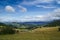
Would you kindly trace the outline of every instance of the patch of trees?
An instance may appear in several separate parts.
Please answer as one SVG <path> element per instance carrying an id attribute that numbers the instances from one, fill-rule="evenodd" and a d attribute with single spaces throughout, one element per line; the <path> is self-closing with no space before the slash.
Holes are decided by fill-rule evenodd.
<path id="1" fill-rule="evenodd" d="M 6 27 L 1 27 L 0 30 L 0 34 L 14 34 L 15 32 L 15 31 L 12 27 L 8 27 L 4 26 Z"/>
<path id="2" fill-rule="evenodd" d="M 60 28 L 58 28 L 58 31 L 60 31 Z"/>
<path id="3" fill-rule="evenodd" d="M 5 24 L 0 22 L 0 26 L 8 26 Z"/>
<path id="4" fill-rule="evenodd" d="M 3 23 L 0 23 L 0 34 L 14 34 L 15 32 L 14 27 L 11 25 L 7 25 Z"/>
<path id="5" fill-rule="evenodd" d="M 46 25 L 43 26 L 45 27 L 51 27 L 60 26 L 60 20 L 55 20 L 51 22 Z"/>

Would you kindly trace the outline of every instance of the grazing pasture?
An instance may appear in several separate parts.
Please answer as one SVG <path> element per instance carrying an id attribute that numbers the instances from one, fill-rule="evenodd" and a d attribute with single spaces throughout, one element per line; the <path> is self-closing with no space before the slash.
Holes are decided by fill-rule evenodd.
<path id="1" fill-rule="evenodd" d="M 6 35 L 0 35 L 0 40 L 60 40 L 60 32 L 58 31 L 58 27 L 47 27 L 49 28 L 46 27 L 44 28 L 39 28 L 26 32 L 20 32 L 17 34 L 12 34 L 8 35 L 10 34 Z"/>

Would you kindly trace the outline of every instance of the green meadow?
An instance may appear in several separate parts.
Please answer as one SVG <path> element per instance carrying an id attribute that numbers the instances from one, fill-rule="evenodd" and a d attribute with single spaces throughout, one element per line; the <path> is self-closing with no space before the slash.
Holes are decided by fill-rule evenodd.
<path id="1" fill-rule="evenodd" d="M 0 35 L 0 40 L 60 40 L 60 31 L 58 31 L 58 27 L 44 27 L 46 28 L 42 27 L 44 28 L 39 28 L 26 32 L 20 32 L 16 34 L 10 34 L 4 35 Z"/>

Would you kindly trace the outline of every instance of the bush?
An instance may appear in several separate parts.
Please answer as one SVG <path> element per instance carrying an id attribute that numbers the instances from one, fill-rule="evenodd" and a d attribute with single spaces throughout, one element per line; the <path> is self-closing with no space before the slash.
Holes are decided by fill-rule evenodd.
<path id="1" fill-rule="evenodd" d="M 14 31 L 12 27 L 2 27 L 0 33 L 1 34 L 14 34 L 15 33 L 15 29 Z"/>
<path id="2" fill-rule="evenodd" d="M 58 28 L 58 31 L 60 31 L 60 28 Z"/>

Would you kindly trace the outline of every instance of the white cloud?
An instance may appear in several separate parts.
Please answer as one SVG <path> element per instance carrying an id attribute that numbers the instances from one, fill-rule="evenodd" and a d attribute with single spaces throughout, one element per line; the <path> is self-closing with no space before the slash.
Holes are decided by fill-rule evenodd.
<path id="1" fill-rule="evenodd" d="M 58 4 L 60 4 L 60 1 L 57 1 Z"/>
<path id="2" fill-rule="evenodd" d="M 52 0 L 35 0 L 39 2 L 44 2 L 48 3 L 54 1 Z"/>
<path id="3" fill-rule="evenodd" d="M 60 0 L 56 0 L 57 3 L 60 4 Z"/>
<path id="4" fill-rule="evenodd" d="M 24 1 L 20 4 L 25 5 L 34 5 L 36 3 L 34 2 L 30 2 Z"/>
<path id="5" fill-rule="evenodd" d="M 14 17 L 8 16 L 0 17 L 2 23 L 4 21 L 7 22 L 22 22 L 35 21 L 49 21 L 57 19 L 60 19 L 59 17 L 56 17 L 51 14 L 46 14 L 48 15 L 38 15 L 30 16 L 26 15 L 26 16 Z"/>
<path id="6" fill-rule="evenodd" d="M 28 2 L 29 1 L 24 0 L 21 4 L 26 5 L 35 5 L 41 3 L 50 3 L 55 0 L 36 0 Z"/>
<path id="7" fill-rule="evenodd" d="M 58 8 L 53 11 L 56 12 L 60 13 L 60 8 Z"/>
<path id="8" fill-rule="evenodd" d="M 31 16 L 27 16 L 29 17 L 24 19 L 26 20 L 33 21 L 50 21 L 60 19 L 60 8 L 58 8 L 52 11 L 53 12 L 46 14 L 48 15 L 39 15 Z"/>
<path id="9" fill-rule="evenodd" d="M 30 16 L 26 15 L 26 16 L 14 17 L 10 17 L 12 16 L 9 17 L 10 16 L 1 17 L 0 16 L 1 21 L 14 21 L 21 22 L 34 21 L 49 21 L 57 19 L 60 19 L 60 8 L 56 8 L 58 9 L 55 9 L 50 13 L 46 15 L 36 15 Z"/>
<path id="10" fill-rule="evenodd" d="M 60 17 L 60 8 L 58 8 L 53 11 L 53 15 L 56 17 Z"/>
<path id="11" fill-rule="evenodd" d="M 29 1 L 29 2 L 25 0 L 21 3 L 22 5 L 33 6 L 45 8 L 56 8 L 56 6 L 53 6 L 51 3 L 56 0 L 39 0 Z M 37 5 L 39 4 L 42 3 L 46 3 L 50 5 L 45 6 L 47 5 Z"/>
<path id="12" fill-rule="evenodd" d="M 36 7 L 47 8 L 57 8 L 52 6 L 47 5 L 49 6 L 40 5 L 36 5 Z"/>
<path id="13" fill-rule="evenodd" d="M 19 9 L 20 7 L 21 12 L 26 12 L 27 10 L 25 7 L 18 5 Z"/>
<path id="14" fill-rule="evenodd" d="M 9 12 L 15 12 L 15 9 L 11 6 L 7 5 L 5 8 L 6 11 Z"/>
<path id="15" fill-rule="evenodd" d="M 48 16 L 44 15 L 36 15 L 34 16 L 22 16 L 20 20 L 21 22 L 32 21 L 49 21 L 53 20 L 53 18 L 47 15 Z"/>
<path id="16" fill-rule="evenodd" d="M 48 16 L 53 20 L 55 20 L 60 19 L 60 8 L 56 8 L 58 9 L 55 9 L 50 13 L 46 16 Z"/>
<path id="17" fill-rule="evenodd" d="M 13 17 L 5 16 L 1 17 L 0 16 L 1 22 L 7 22 L 12 20 L 13 22 L 12 18 L 13 20 Z"/>

